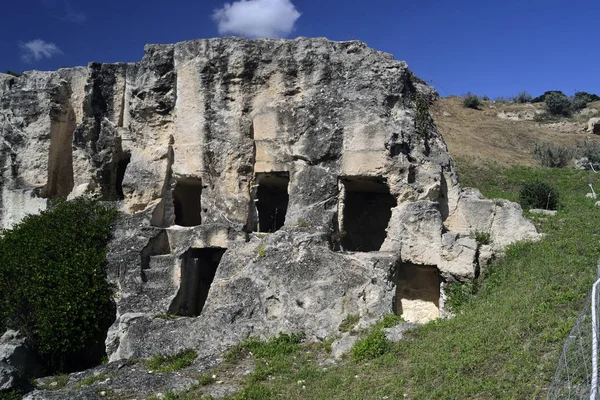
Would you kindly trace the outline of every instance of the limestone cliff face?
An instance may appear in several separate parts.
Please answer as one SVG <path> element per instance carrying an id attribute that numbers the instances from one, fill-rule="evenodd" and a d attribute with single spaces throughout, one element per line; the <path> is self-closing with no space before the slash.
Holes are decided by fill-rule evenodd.
<path id="1" fill-rule="evenodd" d="M 472 278 L 495 253 L 514 241 L 539 237 L 516 203 L 483 199 L 476 191 L 460 189 L 451 156 L 426 109 L 436 94 L 408 70 L 406 64 L 357 42 L 333 42 L 325 39 L 253 40 L 226 38 L 147 46 L 142 62 L 129 64 L 91 64 L 86 68 L 62 69 L 56 72 L 29 72 L 18 78 L 0 74 L 0 221 L 7 228 L 27 214 L 44 208 L 48 199 L 56 196 L 73 197 L 88 191 L 120 204 L 125 214 L 109 251 L 109 278 L 118 284 L 118 315 L 106 342 L 111 359 L 147 356 L 154 353 L 193 347 L 209 356 L 251 335 L 268 336 L 283 331 L 303 331 L 314 338 L 332 335 L 347 314 L 360 314 L 364 326 L 388 312 L 395 312 L 420 323 L 443 315 L 443 289 L 446 282 Z M 482 246 L 468 235 L 476 231 L 490 233 L 492 244 Z M 173 320 L 158 317 L 166 313 L 184 316 Z"/>

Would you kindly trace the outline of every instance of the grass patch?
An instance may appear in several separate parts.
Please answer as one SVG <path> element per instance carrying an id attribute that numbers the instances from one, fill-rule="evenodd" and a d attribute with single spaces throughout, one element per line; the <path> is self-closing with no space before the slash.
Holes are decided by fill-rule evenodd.
<path id="1" fill-rule="evenodd" d="M 164 355 L 160 354 L 153 357 L 146 361 L 146 366 L 151 370 L 163 373 L 173 372 L 184 368 L 192 364 L 197 356 L 196 350 L 185 350 L 174 355 Z"/>
<path id="2" fill-rule="evenodd" d="M 89 386 L 97 382 L 99 382 L 107 379 L 108 378 L 106 374 L 105 373 L 101 373 L 97 375 L 95 375 L 89 376 L 89 377 L 80 382 L 76 385 L 76 389 L 83 388 L 81 387 Z"/>

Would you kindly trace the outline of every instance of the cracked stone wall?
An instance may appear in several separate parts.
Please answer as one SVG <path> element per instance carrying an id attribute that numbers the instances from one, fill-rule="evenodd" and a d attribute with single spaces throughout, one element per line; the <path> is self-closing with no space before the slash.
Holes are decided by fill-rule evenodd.
<path id="1" fill-rule="evenodd" d="M 108 252 L 108 278 L 116 284 L 117 319 L 110 329 L 106 345 L 112 360 L 197 347 L 202 355 L 212 355 L 252 335 L 267 337 L 283 331 L 301 331 L 318 339 L 334 334 L 347 314 L 359 314 L 364 327 L 389 312 L 398 312 L 411 321 L 425 322 L 443 314 L 443 287 L 448 282 L 470 279 L 507 245 L 519 240 L 534 240 L 539 236 L 516 203 L 484 199 L 477 191 L 461 189 L 451 157 L 426 108 L 437 94 L 409 71 L 406 64 L 361 43 L 300 38 L 295 40 L 225 38 L 146 46 L 143 60 L 133 64 L 97 64 L 52 72 L 26 72 L 20 79 L 0 73 L 0 222 L 7 228 L 27 214 L 44 209 L 48 198 L 59 196 L 73 198 L 87 192 L 117 203 L 124 213 Z M 389 195 L 375 228 L 383 237 L 365 251 L 344 250 L 347 182 L 378 182 Z M 199 316 L 164 319 L 182 286 L 182 261 L 191 249 L 225 249 Z M 265 232 L 256 232 L 260 215 L 257 203 L 261 176 L 289 177 L 285 218 Z M 482 246 L 469 236 L 476 231 L 490 233 L 491 245 Z M 281 201 L 262 199 L 270 213 L 283 208 Z M 183 206 L 199 216 L 181 216 Z M 198 276 L 186 266 L 186 276 Z M 188 182 L 195 188 L 181 189 Z"/>

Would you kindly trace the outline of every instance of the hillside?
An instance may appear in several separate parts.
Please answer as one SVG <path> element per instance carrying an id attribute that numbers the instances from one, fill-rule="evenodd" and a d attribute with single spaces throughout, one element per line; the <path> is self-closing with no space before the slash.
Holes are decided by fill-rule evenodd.
<path id="1" fill-rule="evenodd" d="M 518 165 L 527 166 L 534 166 L 538 165 L 531 157 L 532 148 L 536 142 L 550 142 L 559 145 L 572 146 L 583 140 L 589 140 L 600 142 L 600 136 L 588 134 L 584 131 L 587 120 L 595 114 L 577 115 L 572 118 L 555 121 L 537 122 L 533 120 L 534 113 L 543 111 L 544 103 L 520 104 L 485 101 L 479 111 L 462 106 L 462 98 L 453 96 L 439 99 L 433 106 L 431 112 L 439 131 L 443 135 L 451 155 L 458 161 L 468 159 L 470 163 L 480 165 L 495 164 L 506 167 Z M 600 101 L 588 105 L 600 115 Z M 521 119 L 516 119 L 519 114 Z"/>

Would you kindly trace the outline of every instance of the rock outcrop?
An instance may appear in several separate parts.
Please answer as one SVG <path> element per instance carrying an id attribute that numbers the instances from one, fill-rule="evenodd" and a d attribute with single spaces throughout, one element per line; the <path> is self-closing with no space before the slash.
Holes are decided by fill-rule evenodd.
<path id="1" fill-rule="evenodd" d="M 47 200 L 56 196 L 73 198 L 87 192 L 118 203 L 124 213 L 108 253 L 108 278 L 116 284 L 117 318 L 107 336 L 107 350 L 111 360 L 196 348 L 201 356 L 214 355 L 250 335 L 266 337 L 285 331 L 303 331 L 310 337 L 322 338 L 335 333 L 346 315 L 359 314 L 364 327 L 391 311 L 411 322 L 424 322 L 443 315 L 444 284 L 474 278 L 490 259 L 512 242 L 539 238 L 534 227 L 514 202 L 484 199 L 477 191 L 461 189 L 452 159 L 427 110 L 436 94 L 409 71 L 406 64 L 359 42 L 333 42 L 325 39 L 257 40 L 226 38 L 147 46 L 142 62 L 127 64 L 91 64 L 86 68 L 62 69 L 56 72 L 28 72 L 19 78 L 0 74 L 0 221 L 7 228 L 27 214 L 46 208 Z M 474 232 L 489 234 L 490 244 L 476 243 Z"/>

